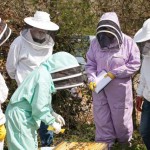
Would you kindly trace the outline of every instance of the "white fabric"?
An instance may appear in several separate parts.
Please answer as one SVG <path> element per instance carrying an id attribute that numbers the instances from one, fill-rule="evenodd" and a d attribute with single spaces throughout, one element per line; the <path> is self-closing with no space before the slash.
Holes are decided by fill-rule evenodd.
<path id="1" fill-rule="evenodd" d="M 56 122 L 60 123 L 62 127 L 64 124 L 65 126 L 65 121 L 63 117 L 62 116 L 58 114 L 53 111 L 52 114 L 55 118 Z"/>
<path id="2" fill-rule="evenodd" d="M 55 121 L 52 125 L 55 130 L 54 129 L 54 133 L 58 134 L 61 130 L 61 124 L 56 122 Z"/>
<path id="3" fill-rule="evenodd" d="M 5 115 L 2 111 L 0 115 L 1 116 L 0 121 L 0 125 L 1 125 L 5 124 L 6 120 L 6 119 Z"/>
<path id="4" fill-rule="evenodd" d="M 0 141 L 0 150 L 3 150 L 4 146 L 4 140 L 2 141 Z"/>
<path id="5" fill-rule="evenodd" d="M 16 80 L 17 84 L 20 85 L 20 84 L 29 73 L 37 67 L 43 62 L 51 55 L 52 55 L 53 50 L 54 42 L 51 37 L 47 37 L 46 42 L 45 42 L 39 46 L 39 44 L 33 41 L 30 32 L 30 30 L 24 30 L 19 37 L 16 38 L 11 45 L 10 48 L 7 59 L 6 64 L 6 68 L 8 73 L 11 78 Z"/>
<path id="6" fill-rule="evenodd" d="M 96 78 L 96 85 L 95 92 L 98 93 L 112 80 L 108 75 L 106 78 L 107 73 L 104 69 Z"/>
<path id="7" fill-rule="evenodd" d="M 137 42 L 142 42 L 146 41 L 150 39 L 150 18 L 148 19 L 144 22 L 143 27 L 139 30 L 137 32 L 134 37 L 134 41 Z"/>
<path id="8" fill-rule="evenodd" d="M 32 26 L 40 29 L 47 30 L 55 31 L 59 29 L 59 26 L 56 24 L 52 22 L 51 22 L 50 18 L 50 14 L 47 13 L 42 11 L 36 11 L 34 15 L 34 17 L 28 17 L 23 20 L 28 24 Z"/>
<path id="9" fill-rule="evenodd" d="M 4 79 L 2 75 L 1 74 L 0 72 L 0 103 L 1 105 L 4 101 L 5 103 L 6 98 L 7 100 L 8 93 L 8 89 Z"/>
<path id="10" fill-rule="evenodd" d="M 27 43 L 31 44 L 32 47 L 37 50 L 41 50 L 48 49 L 54 46 L 54 42 L 52 38 L 48 35 L 46 35 L 46 39 L 45 42 L 41 43 L 34 42 L 30 32 L 30 30 L 26 30 L 28 29 L 24 30 L 22 30 L 24 31 L 20 33 L 20 34 L 24 41 L 25 40 Z"/>
<path id="11" fill-rule="evenodd" d="M 3 101 L 4 103 L 7 98 L 8 94 L 8 89 L 4 79 L 2 75 L 1 74 L 0 72 L 0 125 L 4 124 L 6 120 L 5 118 L 5 114 L 4 116 L 3 112 L 1 108 L 1 103 L 2 105 Z"/>
<path id="12" fill-rule="evenodd" d="M 150 57 L 148 56 L 144 56 L 142 65 L 141 69 L 140 80 L 137 90 L 137 95 L 139 96 L 143 96 L 146 100 L 150 101 L 150 66 L 149 68 L 150 61 Z"/>
<path id="13" fill-rule="evenodd" d="M 55 147 L 41 147 L 40 150 L 54 150 Z"/>

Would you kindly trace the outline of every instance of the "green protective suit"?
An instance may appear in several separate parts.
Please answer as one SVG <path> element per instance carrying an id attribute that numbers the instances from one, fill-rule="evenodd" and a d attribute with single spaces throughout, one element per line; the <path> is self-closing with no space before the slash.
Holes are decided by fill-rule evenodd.
<path id="1" fill-rule="evenodd" d="M 37 68 L 28 75 L 22 83 L 17 89 L 12 96 L 6 110 L 6 119 L 7 139 L 8 149 L 11 150 L 36 150 L 38 149 L 37 138 L 37 130 L 40 126 L 40 122 L 43 121 L 46 125 L 50 125 L 54 123 L 56 119 L 50 114 L 53 110 L 51 106 L 51 94 L 56 91 L 50 74 L 50 73 L 59 71 L 73 67 L 78 66 L 78 63 L 75 57 L 68 53 L 64 52 L 58 52 L 53 55 L 45 62 L 39 67 Z"/>

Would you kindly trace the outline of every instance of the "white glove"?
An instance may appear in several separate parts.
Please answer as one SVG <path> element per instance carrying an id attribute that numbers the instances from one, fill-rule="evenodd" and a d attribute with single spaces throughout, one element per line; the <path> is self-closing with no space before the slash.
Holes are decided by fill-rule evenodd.
<path id="1" fill-rule="evenodd" d="M 55 121 L 52 125 L 52 126 L 54 129 L 54 133 L 58 134 L 61 130 L 61 124 L 60 124 L 56 122 Z"/>
<path id="2" fill-rule="evenodd" d="M 62 127 L 64 124 L 65 126 L 65 121 L 63 117 L 62 116 L 58 114 L 53 111 L 52 114 L 55 118 L 56 122 L 60 123 Z"/>

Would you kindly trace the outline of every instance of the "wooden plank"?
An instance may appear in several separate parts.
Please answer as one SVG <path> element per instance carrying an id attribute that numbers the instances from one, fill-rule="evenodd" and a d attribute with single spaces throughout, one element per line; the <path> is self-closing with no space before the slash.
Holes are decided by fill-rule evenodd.
<path id="1" fill-rule="evenodd" d="M 108 145 L 106 143 L 102 143 L 88 142 L 62 142 L 53 149 L 55 150 L 108 150 Z"/>

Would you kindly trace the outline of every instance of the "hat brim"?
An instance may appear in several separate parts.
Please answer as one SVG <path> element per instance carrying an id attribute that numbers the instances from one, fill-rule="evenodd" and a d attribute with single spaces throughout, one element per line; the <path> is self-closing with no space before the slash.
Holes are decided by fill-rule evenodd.
<path id="1" fill-rule="evenodd" d="M 28 17 L 24 19 L 25 23 L 27 23 L 29 25 L 40 29 L 52 31 L 55 31 L 59 29 L 59 26 L 56 24 L 50 21 L 48 22 L 40 21 L 42 22 L 34 20 L 33 17 Z"/>
<path id="2" fill-rule="evenodd" d="M 80 86 L 84 85 L 84 83 L 80 83 L 76 84 L 67 86 L 59 87 L 55 87 L 56 90 L 68 89 Z"/>
<path id="3" fill-rule="evenodd" d="M 7 28 L 4 34 L 0 40 L 0 46 L 4 44 L 10 36 L 11 34 L 11 29 L 7 27 Z"/>
<path id="4" fill-rule="evenodd" d="M 138 30 L 134 37 L 134 41 L 138 43 L 139 42 L 144 42 L 148 40 L 150 40 L 150 33 L 144 33 L 142 28 L 139 30 Z"/>

